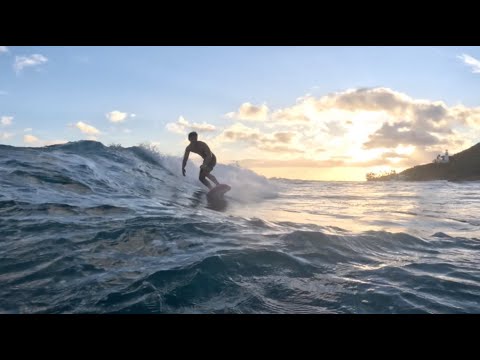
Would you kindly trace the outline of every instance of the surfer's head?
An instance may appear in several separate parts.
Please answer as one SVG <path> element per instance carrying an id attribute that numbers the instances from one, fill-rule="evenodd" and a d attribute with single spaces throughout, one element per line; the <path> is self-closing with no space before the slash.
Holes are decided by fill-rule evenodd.
<path id="1" fill-rule="evenodd" d="M 198 139 L 198 134 L 196 132 L 193 132 L 189 133 L 188 137 L 189 141 L 197 141 Z"/>

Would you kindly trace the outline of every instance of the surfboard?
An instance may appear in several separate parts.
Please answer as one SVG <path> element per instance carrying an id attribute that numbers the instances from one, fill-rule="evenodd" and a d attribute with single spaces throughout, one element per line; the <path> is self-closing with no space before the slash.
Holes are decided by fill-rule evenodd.
<path id="1" fill-rule="evenodd" d="M 218 185 L 212 189 L 207 193 L 207 197 L 210 199 L 219 199 L 223 198 L 223 195 L 230 190 L 231 190 L 231 187 L 229 185 L 225 184 L 220 184 Z"/>

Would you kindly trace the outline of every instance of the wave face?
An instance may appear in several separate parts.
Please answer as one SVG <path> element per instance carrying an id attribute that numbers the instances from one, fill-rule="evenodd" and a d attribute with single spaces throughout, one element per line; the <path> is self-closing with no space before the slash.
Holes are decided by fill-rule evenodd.
<path id="1" fill-rule="evenodd" d="M 480 313 L 480 254 L 480 183 L 425 182 L 421 183 L 321 182 L 267 179 L 243 168 L 220 164 L 213 170 L 219 181 L 233 186 L 222 203 L 207 203 L 206 190 L 197 179 L 199 167 L 188 161 L 186 178 L 181 175 L 181 158 L 162 155 L 148 147 L 107 147 L 91 140 L 39 148 L 22 148 L 0 145 L 0 313 Z"/>

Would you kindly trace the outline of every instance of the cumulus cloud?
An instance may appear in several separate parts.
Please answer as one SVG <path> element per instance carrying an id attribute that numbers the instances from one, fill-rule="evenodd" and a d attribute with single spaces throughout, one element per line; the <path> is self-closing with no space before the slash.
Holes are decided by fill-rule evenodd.
<path id="1" fill-rule="evenodd" d="M 24 135 L 23 139 L 24 143 L 31 144 L 38 143 L 40 141 L 37 137 L 33 135 L 27 134 L 28 135 Z"/>
<path id="2" fill-rule="evenodd" d="M 229 143 L 240 142 L 257 148 L 260 150 L 271 152 L 276 152 L 297 153 L 303 151 L 300 144 L 295 142 L 296 134 L 292 132 L 282 131 L 267 133 L 263 133 L 257 128 L 250 128 L 240 123 L 236 123 L 223 131 L 220 135 L 215 138 L 215 141 L 221 143 Z"/>
<path id="3" fill-rule="evenodd" d="M 256 142 L 263 136 L 258 128 L 251 128 L 244 125 L 240 123 L 236 123 L 223 131 L 216 139 L 222 140 L 226 142 L 246 142 L 254 144 Z"/>
<path id="4" fill-rule="evenodd" d="M 332 94 L 324 97 L 318 100 L 316 105 L 319 110 L 323 110 L 333 107 L 350 111 L 387 111 L 391 113 L 396 113 L 405 111 L 412 99 L 406 95 L 398 92 L 395 92 L 387 88 L 362 88 L 358 89 L 350 89 L 346 91 Z"/>
<path id="5" fill-rule="evenodd" d="M 182 135 L 184 135 L 186 132 L 185 128 L 177 123 L 170 123 L 166 124 L 166 129 L 171 132 L 174 133 Z"/>
<path id="6" fill-rule="evenodd" d="M 111 122 L 114 123 L 119 123 L 125 121 L 128 115 L 127 113 L 115 110 L 106 114 L 107 119 Z"/>
<path id="7" fill-rule="evenodd" d="M 273 134 L 274 139 L 279 142 L 285 143 L 289 143 L 294 138 L 295 134 L 287 132 L 278 132 Z"/>
<path id="8" fill-rule="evenodd" d="M 310 121 L 309 115 L 316 110 L 312 108 L 313 102 L 313 98 L 309 97 L 300 98 L 297 104 L 293 106 L 288 108 L 275 110 L 272 114 L 272 121 L 278 123 L 305 123 Z"/>
<path id="9" fill-rule="evenodd" d="M 0 46 L 0 54 L 3 53 L 9 52 L 9 50 L 7 46 Z"/>
<path id="10" fill-rule="evenodd" d="M 457 57 L 460 59 L 467 65 L 471 68 L 473 73 L 480 73 L 480 61 L 475 58 L 471 56 L 466 54 L 463 54 Z"/>
<path id="11" fill-rule="evenodd" d="M 211 132 L 216 130 L 215 126 L 205 122 L 201 123 L 191 123 L 182 116 L 180 116 L 176 122 L 172 123 L 167 123 L 166 128 L 168 131 L 182 135 L 184 135 L 192 131 L 207 132 Z"/>
<path id="12" fill-rule="evenodd" d="M 232 112 L 225 114 L 225 117 L 232 119 L 244 120 L 251 121 L 263 121 L 267 120 L 269 109 L 265 104 L 258 106 L 256 106 L 248 102 L 241 105 L 237 112 Z"/>
<path id="13" fill-rule="evenodd" d="M 328 133 L 333 136 L 342 136 L 349 131 L 348 130 L 341 122 L 330 121 L 332 122 L 326 122 L 325 125 L 327 128 Z"/>
<path id="14" fill-rule="evenodd" d="M 3 127 L 4 126 L 8 126 L 12 124 L 13 117 L 11 116 L 2 116 L 0 121 Z"/>
<path id="15" fill-rule="evenodd" d="M 258 151 L 257 161 L 266 161 L 272 157 L 272 153 L 277 153 L 283 157 L 275 161 L 287 161 L 307 165 L 310 160 L 317 166 L 378 166 L 382 165 L 411 166 L 424 162 L 429 162 L 438 152 L 448 149 L 453 152 L 462 150 L 478 142 L 478 130 L 480 130 L 480 107 L 467 107 L 463 105 L 449 106 L 442 101 L 413 98 L 406 94 L 384 87 L 372 88 L 349 89 L 319 97 L 307 96 L 301 97 L 290 107 L 269 110 L 270 116 L 265 109 L 261 118 L 269 121 L 258 121 L 255 127 L 248 127 L 240 122 L 226 128 L 213 140 L 216 147 L 221 146 L 225 149 L 242 149 L 243 153 Z M 250 114 L 250 119 L 260 112 L 259 107 L 249 112 L 253 105 L 246 103 L 236 112 L 229 113 L 227 117 L 236 118 Z M 294 156 L 298 156 L 308 162 L 295 161 Z M 402 147 L 410 149 L 406 154 L 399 151 Z M 269 166 L 281 164 L 268 162 Z M 319 158 L 325 159 L 317 164 Z"/>
<path id="16" fill-rule="evenodd" d="M 15 59 L 14 64 L 14 68 L 17 73 L 21 72 L 24 68 L 38 66 L 47 62 L 48 60 L 46 57 L 40 54 L 32 54 L 34 55 L 26 56 L 16 56 Z"/>
<path id="17" fill-rule="evenodd" d="M 82 133 L 90 135 L 95 135 L 100 134 L 100 131 L 94 127 L 81 121 L 78 121 L 75 126 L 79 129 Z"/>
<path id="18" fill-rule="evenodd" d="M 396 147 L 398 144 L 407 145 L 425 146 L 429 145 L 440 144 L 440 139 L 424 131 L 418 131 L 410 129 L 410 123 L 404 122 L 400 122 L 393 125 L 385 123 L 380 129 L 370 136 L 369 140 L 364 145 L 365 148 L 369 149 L 381 147 L 390 148 Z"/>
<path id="19" fill-rule="evenodd" d="M 384 119 L 377 126 L 378 134 L 371 133 L 365 143 L 366 147 L 380 146 L 380 137 L 382 146 L 395 147 L 400 143 L 407 143 L 419 145 L 431 145 L 452 133 L 452 127 L 458 125 L 466 125 L 480 127 L 480 108 L 467 108 L 461 105 L 449 107 L 442 101 L 431 101 L 419 99 L 414 99 L 407 95 L 387 88 L 364 88 L 349 90 L 332 94 L 313 100 L 316 109 L 315 113 L 310 112 L 309 118 L 319 118 L 323 112 L 342 111 L 344 116 L 349 113 L 351 118 L 362 121 L 366 126 L 369 119 L 373 118 L 375 113 L 384 115 Z M 352 119 L 342 122 L 338 120 L 332 121 L 325 119 L 316 125 L 319 130 L 324 130 L 334 136 L 339 136 L 348 133 L 350 127 L 354 125 Z M 291 108 L 281 110 L 285 112 L 294 109 L 298 113 L 302 108 L 306 108 L 302 102 Z M 313 102 L 311 97 L 303 101 Z"/>

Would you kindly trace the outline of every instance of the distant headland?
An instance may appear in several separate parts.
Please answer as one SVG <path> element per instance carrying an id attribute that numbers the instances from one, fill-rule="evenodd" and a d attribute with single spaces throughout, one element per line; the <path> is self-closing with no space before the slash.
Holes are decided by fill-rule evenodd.
<path id="1" fill-rule="evenodd" d="M 449 155 L 447 150 L 444 155 L 439 155 L 430 164 L 418 165 L 398 173 L 394 171 L 387 173 L 380 174 L 370 173 L 366 175 L 367 181 L 428 181 L 437 180 L 460 181 L 476 181 L 480 180 L 480 143 L 477 144 L 465 150 L 454 155 Z"/>

